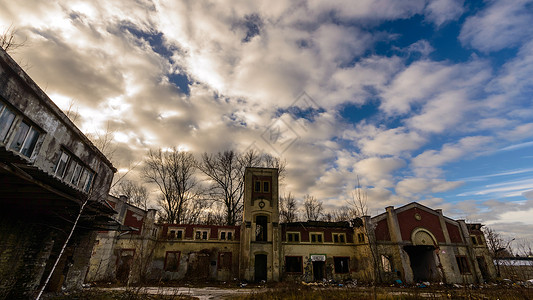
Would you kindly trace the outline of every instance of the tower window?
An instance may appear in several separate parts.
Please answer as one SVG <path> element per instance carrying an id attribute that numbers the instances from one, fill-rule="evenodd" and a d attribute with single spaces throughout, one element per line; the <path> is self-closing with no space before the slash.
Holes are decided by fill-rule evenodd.
<path id="1" fill-rule="evenodd" d="M 267 193 L 268 192 L 270 191 L 269 186 L 269 182 L 265 181 L 264 183 L 263 181 L 263 192 Z"/>
<path id="2" fill-rule="evenodd" d="M 259 181 L 255 181 L 254 187 L 254 191 L 257 192 L 261 192 L 261 182 Z"/>
<path id="3" fill-rule="evenodd" d="M 257 216 L 256 219 L 256 241 L 265 241 L 269 240 L 266 238 L 268 237 L 267 232 L 267 217 L 265 216 Z"/>

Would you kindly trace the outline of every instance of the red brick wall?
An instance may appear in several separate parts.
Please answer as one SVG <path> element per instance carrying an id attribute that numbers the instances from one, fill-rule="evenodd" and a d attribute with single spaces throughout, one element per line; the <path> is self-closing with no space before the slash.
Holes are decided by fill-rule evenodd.
<path id="1" fill-rule="evenodd" d="M 459 227 L 453 224 L 446 222 L 446 226 L 452 243 L 463 243 L 463 240 L 460 233 Z"/>
<path id="2" fill-rule="evenodd" d="M 418 227 L 422 227 L 428 230 L 434 235 L 438 242 L 445 242 L 444 234 L 440 225 L 439 217 L 438 216 L 421 209 L 415 207 L 397 214 L 401 235 L 403 241 L 411 241 L 411 234 L 414 229 Z M 417 220 L 415 217 L 416 212 L 421 216 L 421 220 Z"/>
<path id="3" fill-rule="evenodd" d="M 126 212 L 125 220 L 124 221 L 124 225 L 133 227 L 139 229 L 139 231 L 130 232 L 133 234 L 140 234 L 141 230 L 142 230 L 143 220 L 145 218 L 139 218 L 140 215 L 128 209 Z"/>
<path id="4" fill-rule="evenodd" d="M 376 240 L 383 241 L 391 241 L 390 236 L 387 219 L 383 219 L 383 220 L 377 222 L 375 229 L 375 232 Z"/>

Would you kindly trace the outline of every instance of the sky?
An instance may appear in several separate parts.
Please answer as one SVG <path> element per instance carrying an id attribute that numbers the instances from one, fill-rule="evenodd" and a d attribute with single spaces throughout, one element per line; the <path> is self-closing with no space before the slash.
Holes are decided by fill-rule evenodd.
<path id="1" fill-rule="evenodd" d="M 329 210 L 344 206 L 358 179 L 368 194 L 368 204 L 372 215 L 383 212 L 386 205 L 398 207 L 413 201 L 435 208 L 442 208 L 446 216 L 485 224 L 510 237 L 533 241 L 533 58 L 533 1 L 388 0 L 334 1 L 302 0 L 237 1 L 93 0 L 20 1 L 0 0 L 0 29 L 16 27 L 16 38 L 26 44 L 10 54 L 61 109 L 78 111 L 76 123 L 87 134 L 113 130 L 116 150 L 111 159 L 121 172 L 141 161 L 148 149 L 175 147 L 195 153 L 253 149 L 281 157 L 287 161 L 287 175 L 281 188 L 282 193 L 292 192 L 300 201 L 306 193 L 316 196 Z M 126 175 L 133 180 L 139 179 L 138 168 Z"/>

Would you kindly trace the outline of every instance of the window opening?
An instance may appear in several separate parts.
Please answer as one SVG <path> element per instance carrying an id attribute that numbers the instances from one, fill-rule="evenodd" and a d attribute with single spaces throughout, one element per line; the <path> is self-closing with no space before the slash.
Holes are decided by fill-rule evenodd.
<path id="1" fill-rule="evenodd" d="M 339 274 L 344 273 L 349 273 L 349 258 L 347 257 L 334 257 L 334 263 L 335 273 Z"/>
<path id="2" fill-rule="evenodd" d="M 257 216 L 256 219 L 256 241 L 267 241 L 267 236 L 268 238 L 267 231 L 267 217 L 265 216 Z"/>
<path id="3" fill-rule="evenodd" d="M 165 260 L 164 267 L 165 271 L 175 272 L 178 271 L 180 256 L 180 251 L 167 251 L 165 256 Z"/>
<path id="4" fill-rule="evenodd" d="M 285 259 L 285 272 L 288 273 L 302 273 L 303 268 L 302 263 L 302 257 L 300 256 L 286 256 Z"/>
<path id="5" fill-rule="evenodd" d="M 5 139 L 12 125 L 15 118 L 15 114 L 3 104 L 1 102 L 0 105 L 0 141 L 4 142 Z"/>

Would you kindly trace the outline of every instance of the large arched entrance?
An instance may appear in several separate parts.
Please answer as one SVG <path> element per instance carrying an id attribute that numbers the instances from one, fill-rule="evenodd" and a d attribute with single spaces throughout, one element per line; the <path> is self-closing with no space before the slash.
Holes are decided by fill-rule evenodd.
<path id="1" fill-rule="evenodd" d="M 409 256 L 411 269 L 413 273 L 413 281 L 440 281 L 440 274 L 438 270 L 435 255 L 435 250 L 437 247 L 437 242 L 433 235 L 429 231 L 419 228 L 414 230 L 411 237 L 412 245 L 404 246 L 404 249 Z"/>

